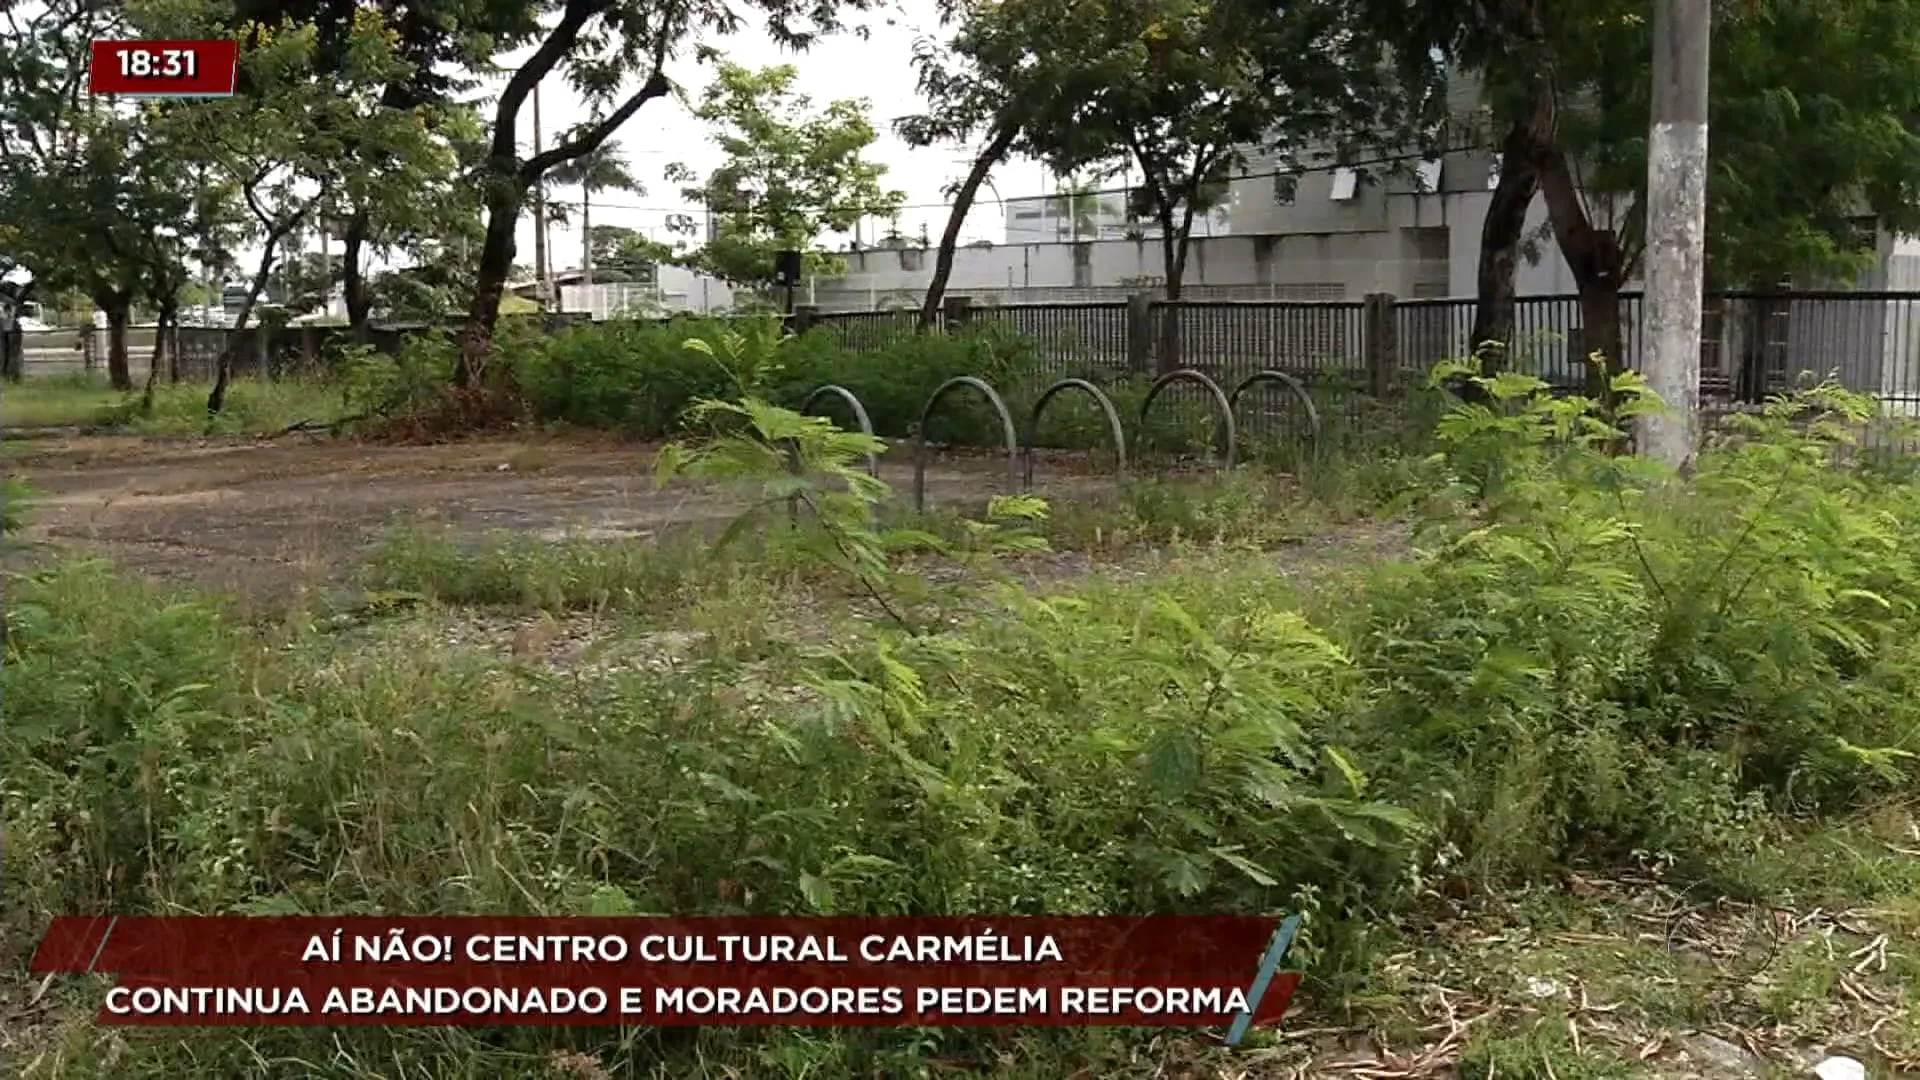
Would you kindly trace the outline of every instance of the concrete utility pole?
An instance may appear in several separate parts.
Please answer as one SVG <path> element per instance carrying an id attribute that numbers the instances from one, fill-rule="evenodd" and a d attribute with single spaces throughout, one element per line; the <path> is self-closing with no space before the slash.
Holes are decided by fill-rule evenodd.
<path id="1" fill-rule="evenodd" d="M 1652 111 L 1648 155 L 1648 181 L 1646 309 L 1651 352 L 1643 367 L 1650 386 L 1671 410 L 1667 415 L 1643 417 L 1640 451 L 1677 468 L 1685 466 L 1693 458 L 1699 437 L 1698 409 L 1702 315 L 1705 281 L 1705 209 L 1708 160 L 1708 100 L 1711 0 L 1655 0 Z"/>
<path id="2" fill-rule="evenodd" d="M 543 311 L 552 311 L 554 307 L 553 285 L 548 263 L 547 248 L 547 214 L 544 193 L 544 176 L 535 182 L 533 199 L 535 219 L 535 273 Z M 537 83 L 532 92 L 533 155 L 537 157 L 542 151 L 540 100 L 540 89 Z"/>

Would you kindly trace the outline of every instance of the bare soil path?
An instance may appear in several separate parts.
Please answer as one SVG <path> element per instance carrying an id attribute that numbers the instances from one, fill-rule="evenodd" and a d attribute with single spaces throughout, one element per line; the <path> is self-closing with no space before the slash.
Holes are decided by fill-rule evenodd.
<path id="1" fill-rule="evenodd" d="M 146 573 L 257 597 L 339 582 L 392 525 L 411 520 L 445 525 L 476 536 L 501 529 L 555 540 L 569 534 L 608 538 L 651 535 L 672 527 L 724 520 L 742 507 L 742 493 L 681 483 L 657 491 L 651 473 L 658 446 L 587 437 L 487 438 L 435 445 L 385 445 L 319 438 L 163 440 L 126 436 L 76 436 L 9 443 L 6 470 L 38 491 L 23 539 L 102 554 Z M 978 502 L 1010 489 L 1004 456 L 938 455 L 927 469 L 929 503 Z M 1042 465 L 1039 489 L 1058 496 L 1104 489 L 1110 479 Z M 902 500 L 912 498 L 912 447 L 901 445 L 882 457 L 881 473 Z"/>

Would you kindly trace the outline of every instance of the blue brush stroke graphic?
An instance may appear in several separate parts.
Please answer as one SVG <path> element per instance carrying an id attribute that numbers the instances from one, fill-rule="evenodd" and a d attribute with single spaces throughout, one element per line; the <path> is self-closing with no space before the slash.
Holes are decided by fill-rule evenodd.
<path id="1" fill-rule="evenodd" d="M 1225 1039 L 1227 1047 L 1237 1047 L 1246 1036 L 1262 999 L 1297 933 L 1302 917 L 1296 914 L 1287 917 L 1279 927 L 1262 961 L 1255 980 L 1247 996 L 1248 1008 L 1237 1016 L 1230 1027 Z"/>

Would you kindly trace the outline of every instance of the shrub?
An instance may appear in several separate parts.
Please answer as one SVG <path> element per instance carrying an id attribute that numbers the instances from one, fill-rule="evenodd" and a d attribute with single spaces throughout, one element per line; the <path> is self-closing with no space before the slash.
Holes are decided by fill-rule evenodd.
<path id="1" fill-rule="evenodd" d="M 683 346 L 688 337 L 717 328 L 690 320 L 664 324 L 620 320 L 568 328 L 533 349 L 518 364 L 517 378 L 538 418 L 583 426 L 613 428 L 653 438 L 676 428 L 681 413 L 693 400 L 725 391 L 726 375 L 711 363 L 686 351 Z"/>
<path id="2" fill-rule="evenodd" d="M 456 345 L 450 335 L 430 332 L 404 335 L 396 352 L 389 357 L 365 345 L 342 345 L 336 365 L 342 387 L 343 404 L 350 413 L 383 416 L 398 415 L 435 400 L 450 381 L 456 358 Z"/>
<path id="3" fill-rule="evenodd" d="M 1760 810 L 1839 810 L 1913 781 L 1911 747 L 1920 736 L 1914 681 L 1919 669 L 1920 566 L 1902 537 L 1920 525 L 1915 489 L 1834 463 L 1849 423 L 1866 406 L 1829 386 L 1774 405 L 1738 438 L 1705 451 L 1689 484 L 1609 451 L 1622 434 L 1585 398 L 1554 398 L 1537 378 L 1510 373 L 1477 379 L 1493 403 L 1454 406 L 1438 430 L 1444 450 L 1428 463 L 1435 546 L 1419 564 L 1384 570 L 1370 590 L 1355 653 L 1376 693 L 1369 748 L 1398 763 L 1393 786 L 1445 824 L 1447 833 L 1483 873 L 1541 870 L 1580 857 L 1615 858 L 1632 849 L 1659 849 L 1701 862 L 1759 843 Z M 1614 384 L 1628 415 L 1658 406 L 1629 374 Z"/>
<path id="4" fill-rule="evenodd" d="M 851 350 L 834 345 L 805 351 L 787 366 L 786 378 L 774 389 L 773 400 L 792 408 L 816 387 L 830 383 L 845 387 L 862 400 L 878 435 L 901 439 L 915 432 L 928 397 L 946 380 L 963 374 L 983 378 L 1005 398 L 1019 430 L 1026 420 L 1019 402 L 1030 402 L 1041 373 L 1040 357 L 1030 340 L 989 324 L 958 331 L 901 337 L 873 350 Z M 956 390 L 930 421 L 929 438 L 936 441 L 989 447 L 1002 445 L 1001 425 L 986 402 L 973 390 Z M 823 403 L 820 410 L 845 425 L 852 423 L 830 403 Z M 830 342 L 827 330 L 807 334 L 807 341 Z"/>

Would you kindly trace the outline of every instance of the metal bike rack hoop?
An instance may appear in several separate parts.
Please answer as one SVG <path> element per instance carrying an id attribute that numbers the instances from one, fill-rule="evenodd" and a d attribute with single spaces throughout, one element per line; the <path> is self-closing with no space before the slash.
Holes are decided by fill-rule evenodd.
<path id="1" fill-rule="evenodd" d="M 1008 475 L 1011 483 L 1018 484 L 1018 441 L 1013 420 L 1002 398 L 990 384 L 975 376 L 962 375 L 948 379 L 933 391 L 923 408 L 916 433 L 915 465 L 915 511 L 925 511 L 925 476 L 927 437 L 927 422 L 940 401 L 952 391 L 962 387 L 975 389 L 985 396 L 1000 418 L 1008 456 Z"/>

